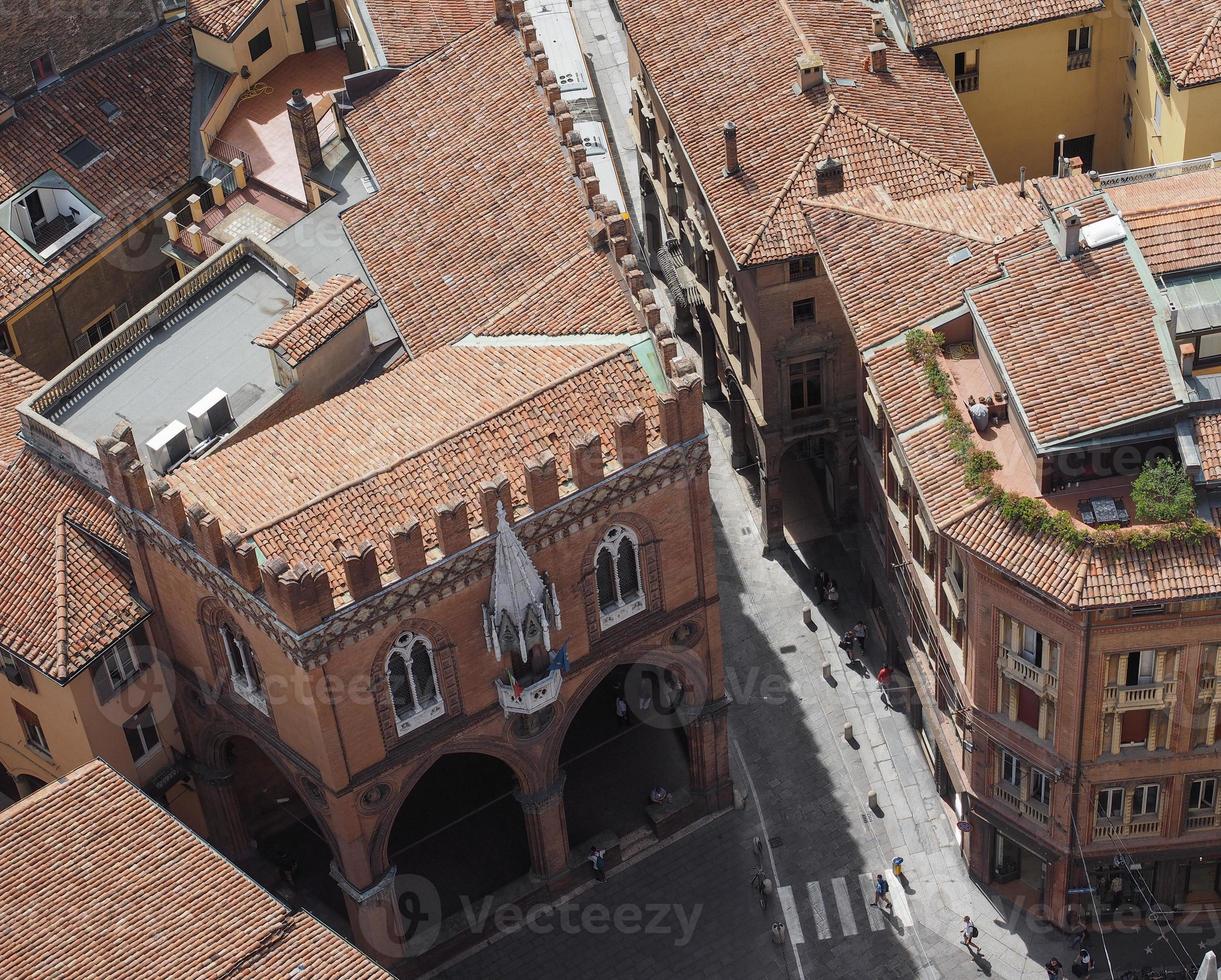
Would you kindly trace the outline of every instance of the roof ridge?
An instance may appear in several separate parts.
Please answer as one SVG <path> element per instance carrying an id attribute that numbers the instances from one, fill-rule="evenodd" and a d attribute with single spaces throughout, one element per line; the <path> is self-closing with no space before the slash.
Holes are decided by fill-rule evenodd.
<path id="1" fill-rule="evenodd" d="M 793 29 L 805 52 L 810 54 L 814 53 L 811 45 L 803 30 L 799 24 L 795 15 L 786 0 L 776 0 L 776 1 Z"/>
<path id="2" fill-rule="evenodd" d="M 955 229 L 951 229 L 921 222 L 914 219 L 886 214 L 882 214 L 859 207 L 838 203 L 833 200 L 823 201 L 819 199 L 806 198 L 801 201 L 803 205 L 830 210 L 835 210 L 856 216 L 959 238 L 965 241 L 970 241 L 994 247 L 1000 243 Z M 1014 233 L 1001 241 L 1008 241 L 1018 236 Z"/>
<path id="3" fill-rule="evenodd" d="M 66 515 L 68 510 L 62 507 L 56 515 L 53 546 L 54 550 L 56 646 L 54 668 L 56 676 L 65 678 L 68 674 L 68 632 Z"/>
<path id="4" fill-rule="evenodd" d="M 349 274 L 339 273 L 327 279 L 324 283 L 301 298 L 295 305 L 284 311 L 266 332 L 276 345 L 280 345 L 299 331 L 328 303 L 336 299 L 359 280 Z M 310 309 L 279 331 L 275 331 L 275 325 L 280 324 L 311 302 L 317 302 L 327 290 L 327 285 L 346 279 L 331 293 L 325 297 L 316 309 Z"/>
<path id="5" fill-rule="evenodd" d="M 469 431 L 496 419 L 585 372 L 602 365 L 630 351 L 630 346 L 618 343 L 613 351 L 587 362 L 497 408 L 492 410 L 475 420 L 397 458 L 383 466 L 378 467 L 315 496 L 302 504 L 246 532 L 247 536 L 252 537 L 297 516 L 324 501 L 370 480 L 390 472 L 410 460 L 418 457 Z"/>
<path id="6" fill-rule="evenodd" d="M 471 332 L 476 332 L 486 328 L 495 323 L 503 317 L 522 306 L 548 286 L 561 274 L 569 269 L 580 259 L 588 255 L 598 255 L 593 250 L 585 247 L 578 247 L 571 256 L 559 263 L 525 293 L 521 294 L 490 317 L 473 328 Z"/>
<path id="7" fill-rule="evenodd" d="M 1074 605 L 1080 606 L 1083 601 L 1089 574 L 1089 570 L 1095 551 L 1093 544 L 1088 544 L 1082 547 L 1082 555 L 1075 576 L 1071 596 Z"/>
<path id="8" fill-rule="evenodd" d="M 1205 32 L 1192 56 L 1176 78 L 1176 82 L 1181 86 L 1185 83 L 1187 77 L 1199 61 L 1221 22 L 1221 10 L 1218 10 L 1214 15 L 1211 23 Z"/>
<path id="9" fill-rule="evenodd" d="M 809 161 L 815 148 L 825 134 L 835 114 L 845 110 L 833 95 L 828 95 L 828 109 L 823 118 L 813 131 L 811 139 L 765 214 L 763 219 L 748 244 L 742 256 L 742 264 L 748 263 L 752 254 L 757 247 L 775 215 L 795 184 L 798 177 Z"/>
<path id="10" fill-rule="evenodd" d="M 915 146 L 911 141 L 897 135 L 885 127 L 881 126 L 850 108 L 844 106 L 843 110 L 845 114 L 867 128 L 898 144 L 902 148 L 911 152 L 937 167 L 958 178 L 965 178 L 965 171 L 961 172 L 940 161 L 940 159 Z"/>

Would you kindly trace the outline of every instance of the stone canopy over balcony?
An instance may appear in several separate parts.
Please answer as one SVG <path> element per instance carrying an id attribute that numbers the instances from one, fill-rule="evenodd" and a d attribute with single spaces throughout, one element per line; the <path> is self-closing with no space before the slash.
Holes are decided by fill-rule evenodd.
<path id="1" fill-rule="evenodd" d="M 562 683 L 562 674 L 558 669 L 550 672 L 545 678 L 517 691 L 514 686 L 501 679 L 496 680 L 497 693 L 500 705 L 506 714 L 532 714 L 555 703 L 558 699 Z"/>

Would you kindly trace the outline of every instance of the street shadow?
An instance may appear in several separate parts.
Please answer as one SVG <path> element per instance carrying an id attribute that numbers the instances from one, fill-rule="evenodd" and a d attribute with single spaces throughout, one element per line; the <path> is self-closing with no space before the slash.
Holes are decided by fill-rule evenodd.
<path id="1" fill-rule="evenodd" d="M 981 953 L 971 952 L 972 958 L 976 967 L 982 975 L 990 977 L 992 974 L 992 968 L 989 960 Z"/>

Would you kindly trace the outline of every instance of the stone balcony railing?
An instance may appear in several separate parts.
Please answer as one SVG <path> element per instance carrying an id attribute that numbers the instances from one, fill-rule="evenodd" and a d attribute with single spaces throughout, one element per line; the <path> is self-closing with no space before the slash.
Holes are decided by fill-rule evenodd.
<path id="1" fill-rule="evenodd" d="M 1208 676 L 1201 679 L 1198 691 L 1199 700 L 1205 703 L 1211 703 L 1215 700 L 1216 684 L 1216 677 L 1212 676 Z"/>
<path id="2" fill-rule="evenodd" d="M 522 689 L 520 694 L 516 694 L 512 685 L 500 679 L 496 681 L 497 692 L 500 705 L 506 714 L 532 714 L 552 704 L 558 699 L 563 677 L 559 670 L 553 670 L 543 679 Z"/>
<path id="3" fill-rule="evenodd" d="M 1037 801 L 1023 798 L 1019 788 L 1003 782 L 999 782 L 993 785 L 993 797 L 1028 819 L 1042 826 L 1046 826 L 1049 821 L 1049 815 L 1048 808 Z"/>
<path id="4" fill-rule="evenodd" d="M 1215 828 L 1221 825 L 1221 819 L 1216 812 L 1211 811 L 1205 812 L 1194 812 L 1188 811 L 1185 822 L 1185 829 L 1189 831 L 1209 829 Z"/>
<path id="5" fill-rule="evenodd" d="M 1118 820 L 1112 821 L 1100 821 L 1095 824 L 1093 835 L 1094 840 L 1110 839 L 1121 837 L 1150 836 L 1160 833 L 1160 816 L 1142 816 L 1133 818 L 1129 823 Z"/>
<path id="6" fill-rule="evenodd" d="M 1019 654 L 1002 647 L 998 657 L 998 665 L 1002 674 L 1040 693 L 1054 697 L 1058 689 L 1058 677 L 1055 673 L 1031 663 Z"/>
<path id="7" fill-rule="evenodd" d="M 1103 702 L 1103 710 L 1150 709 L 1164 709 L 1170 707 L 1174 700 L 1177 684 L 1173 681 L 1162 681 L 1153 683 L 1130 686 L 1118 685 L 1109 685 L 1104 689 Z"/>

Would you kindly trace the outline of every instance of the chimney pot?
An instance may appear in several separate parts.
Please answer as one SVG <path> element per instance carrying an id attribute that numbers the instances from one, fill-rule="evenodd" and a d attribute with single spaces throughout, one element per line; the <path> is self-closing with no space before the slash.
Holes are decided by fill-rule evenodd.
<path id="1" fill-rule="evenodd" d="M 882 73 L 888 71 L 887 60 L 887 46 L 884 42 L 880 42 L 871 43 L 868 48 L 870 59 L 870 70 L 874 73 Z"/>
<path id="2" fill-rule="evenodd" d="M 740 170 L 737 145 L 737 132 L 736 125 L 731 121 L 727 121 L 723 127 L 723 133 L 725 153 L 725 165 L 723 171 L 723 176 L 728 177 L 738 174 Z"/>
<path id="3" fill-rule="evenodd" d="M 794 95 L 810 91 L 823 85 L 825 80 L 823 59 L 819 55 L 807 52 L 797 56 L 796 61 L 798 72 L 798 82 L 794 89 Z"/>
<path id="4" fill-rule="evenodd" d="M 1196 348 L 1194 342 L 1184 342 L 1179 345 L 1180 358 L 1182 373 L 1186 378 L 1192 375 L 1196 353 Z"/>

